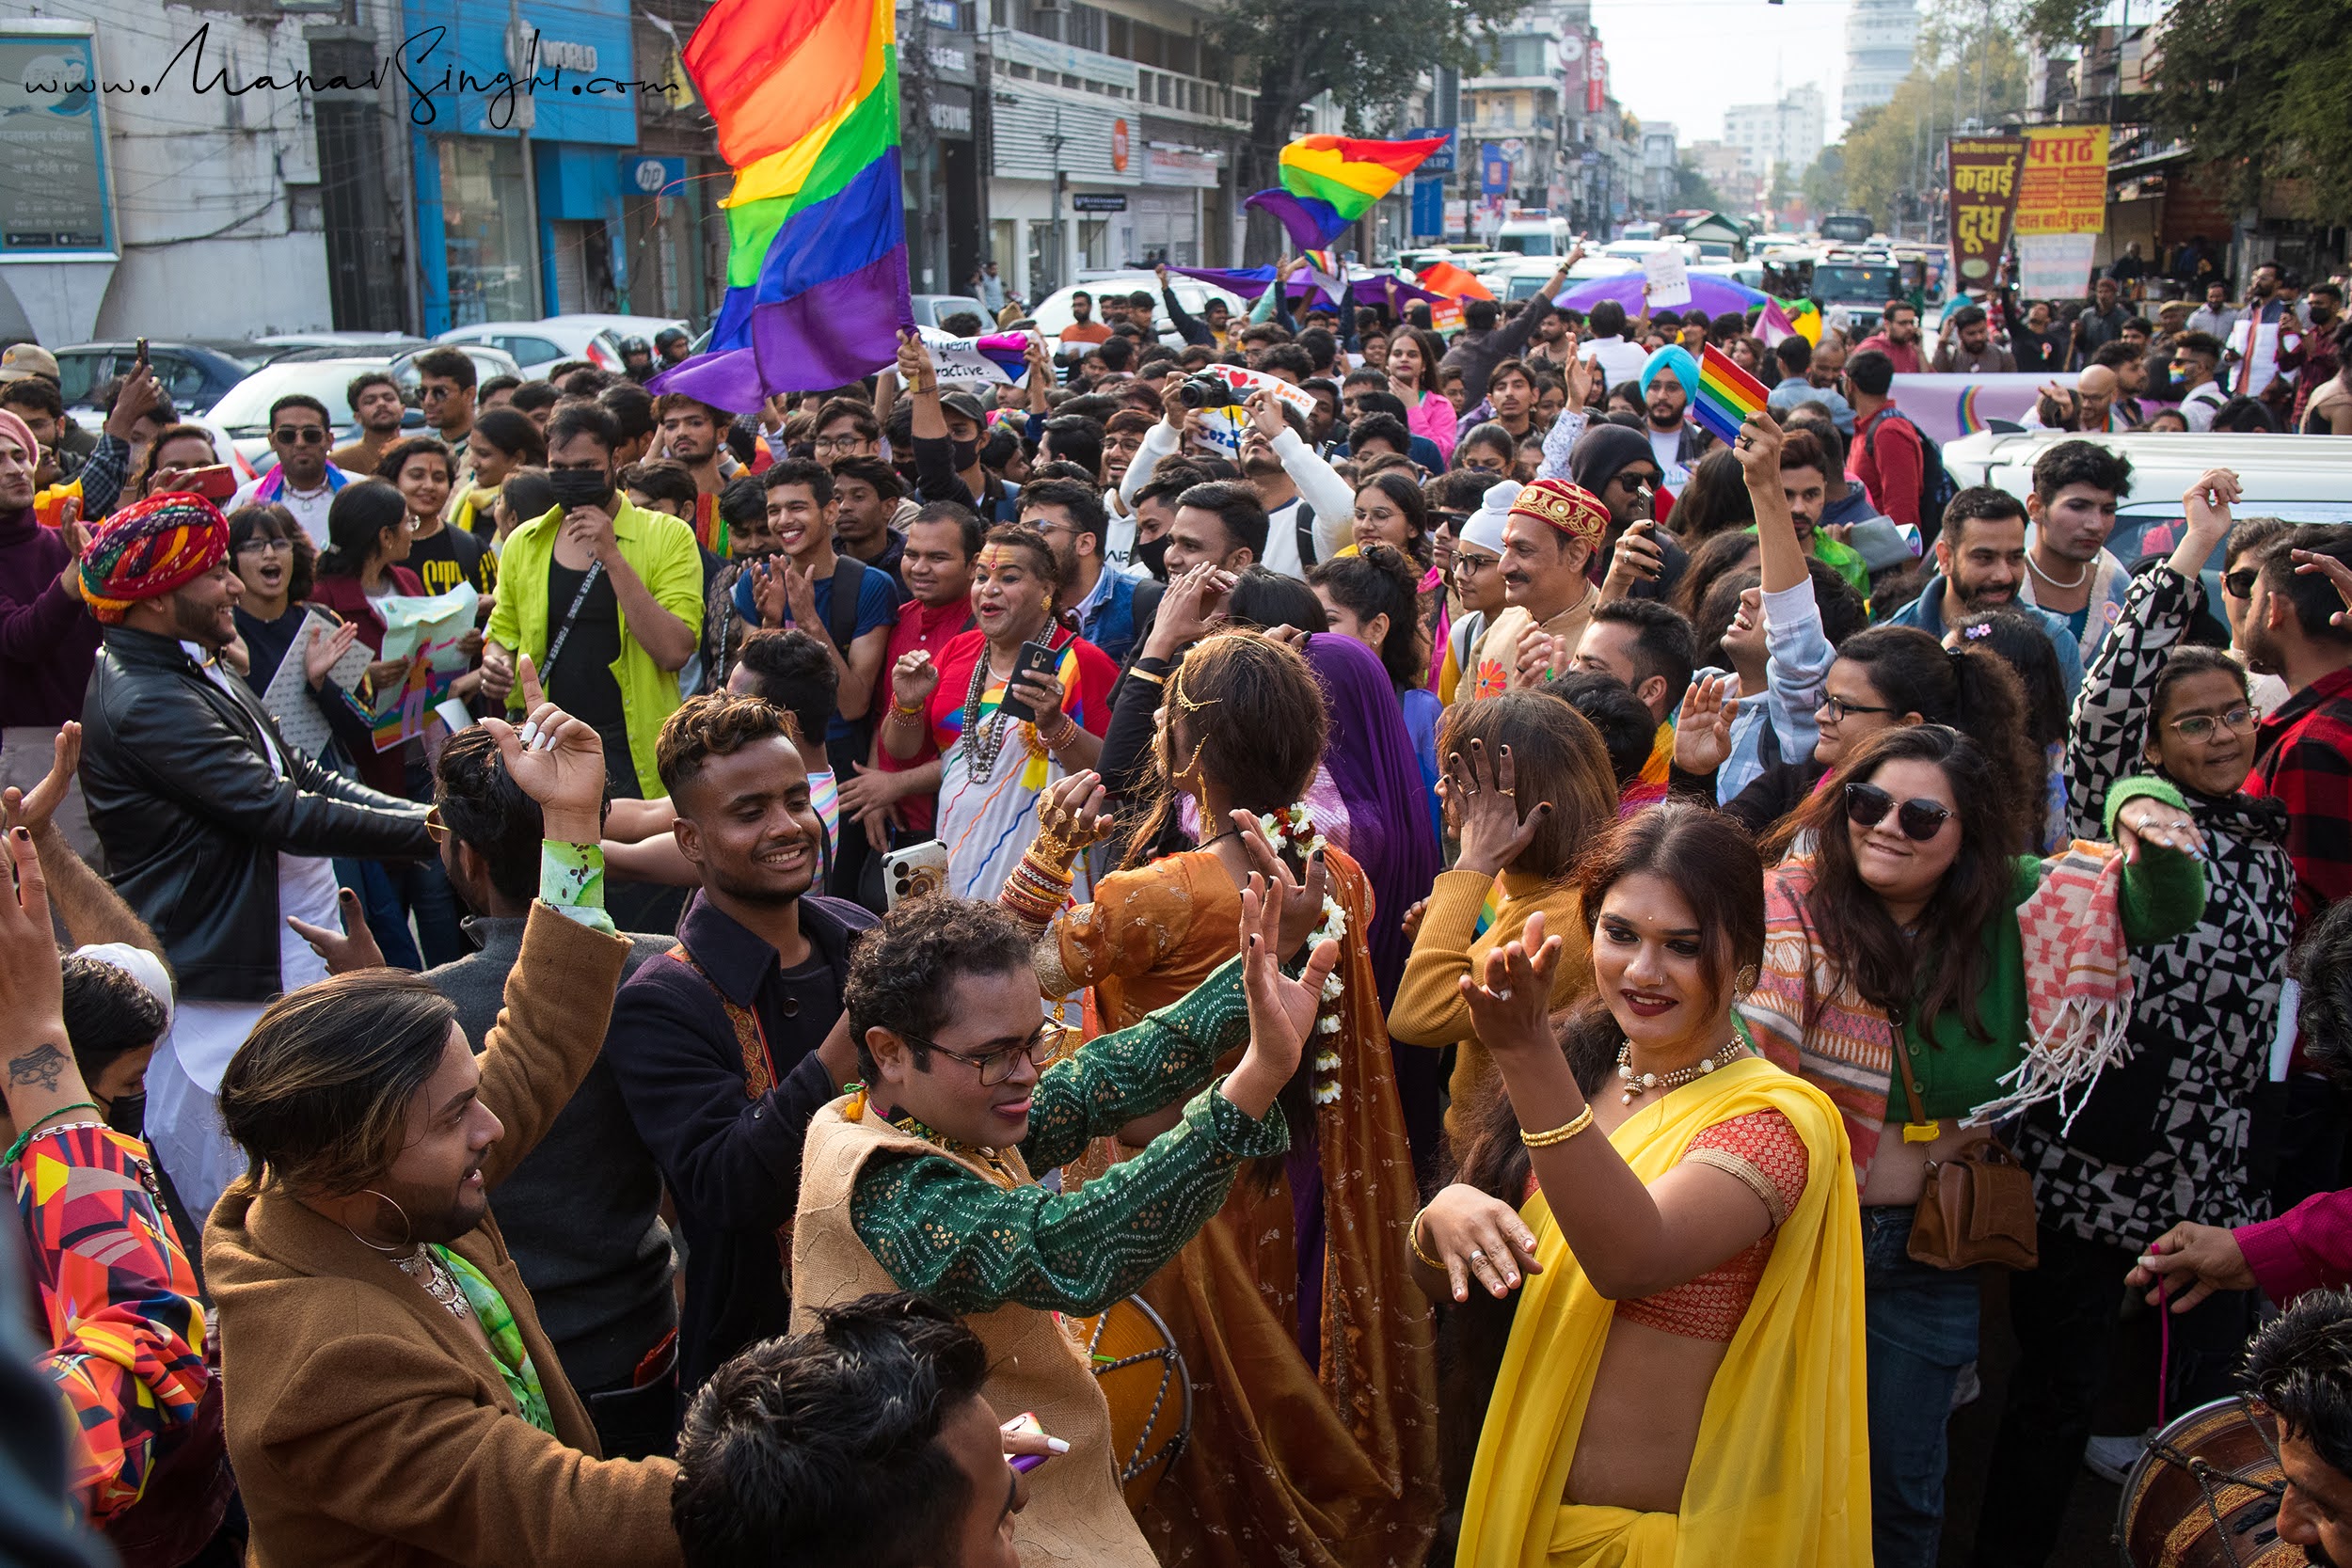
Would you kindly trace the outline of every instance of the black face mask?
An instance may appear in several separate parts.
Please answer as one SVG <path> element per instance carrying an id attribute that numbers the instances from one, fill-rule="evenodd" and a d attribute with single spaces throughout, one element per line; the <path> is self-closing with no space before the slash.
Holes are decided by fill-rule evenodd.
<path id="1" fill-rule="evenodd" d="M 955 471 L 960 473 L 967 470 L 978 463 L 979 445 L 977 441 L 957 441 L 952 443 L 953 463 Z"/>
<path id="2" fill-rule="evenodd" d="M 564 508 L 606 506 L 612 493 L 612 480 L 610 471 L 556 469 L 548 471 L 548 480 L 557 504 Z"/>
<path id="3" fill-rule="evenodd" d="M 1168 579 L 1165 559 L 1169 544 L 1169 536 L 1165 533 L 1153 540 L 1138 542 L 1134 547 L 1134 558 L 1145 566 L 1152 578 L 1164 583 Z"/>
<path id="4" fill-rule="evenodd" d="M 147 1093 L 143 1090 L 116 1097 L 110 1103 L 104 1114 L 104 1119 L 109 1128 L 127 1136 L 143 1137 L 143 1123 Z"/>

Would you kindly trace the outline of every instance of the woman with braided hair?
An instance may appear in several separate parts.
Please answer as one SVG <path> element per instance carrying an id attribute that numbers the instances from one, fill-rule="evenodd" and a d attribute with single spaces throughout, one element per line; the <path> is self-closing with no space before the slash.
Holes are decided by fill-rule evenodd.
<path id="1" fill-rule="evenodd" d="M 1307 895 L 1283 922 L 1286 951 L 1317 928 L 1343 945 L 1306 1060 L 1279 1099 L 1291 1129 L 1291 1153 L 1243 1174 L 1217 1215 L 1143 1291 L 1169 1326 L 1195 1385 L 1193 1438 L 1141 1515 L 1162 1561 L 1363 1568 L 1421 1563 L 1437 1519 L 1432 1316 L 1408 1285 L 1403 1229 L 1416 1200 L 1413 1168 L 1365 931 L 1375 903 L 1366 873 L 1343 852 L 1325 844 L 1301 804 L 1329 734 L 1325 694 L 1306 658 L 1277 638 L 1231 631 L 1203 639 L 1164 680 L 1146 818 L 1130 834 L 1122 868 L 1101 879 L 1089 904 L 1062 908 L 1075 855 L 1110 830 L 1098 780 L 1081 772 L 1048 790 L 1041 831 L 999 901 L 1039 935 L 1033 961 L 1045 997 L 1090 986 L 1101 1028 L 1119 1031 L 1184 994 L 1236 954 L 1240 889 L 1279 852 L 1300 877 Z M 1065 1171 L 1066 1182 L 1095 1174 L 1173 1123 L 1168 1112 L 1123 1127 L 1115 1144 Z M 1202 825 L 1197 848 L 1150 859 L 1187 799 Z"/>

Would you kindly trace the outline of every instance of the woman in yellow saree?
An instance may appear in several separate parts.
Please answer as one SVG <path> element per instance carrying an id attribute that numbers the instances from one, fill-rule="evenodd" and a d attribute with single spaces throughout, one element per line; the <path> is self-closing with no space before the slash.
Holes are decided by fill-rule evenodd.
<path id="1" fill-rule="evenodd" d="M 1761 863 L 1745 833 L 1712 811 L 1669 802 L 1614 825 L 1577 871 L 1598 995 L 1555 1036 L 1545 1007 L 1561 945 L 1532 916 L 1524 942 L 1506 943 L 1462 990 L 1507 1091 L 1465 1159 L 1462 1176 L 1416 1218 L 1412 1239 L 1424 1289 L 1467 1306 L 1473 1283 L 1500 1301 L 1521 1290 L 1481 1430 L 1455 1559 L 1460 1564 L 1618 1568 L 1848 1568 L 1870 1561 L 1860 1232 L 1855 1191 L 1842 1123 L 1822 1093 L 1754 1054 L 1733 1022 L 1732 1000 L 1761 957 L 1764 925 Z"/>

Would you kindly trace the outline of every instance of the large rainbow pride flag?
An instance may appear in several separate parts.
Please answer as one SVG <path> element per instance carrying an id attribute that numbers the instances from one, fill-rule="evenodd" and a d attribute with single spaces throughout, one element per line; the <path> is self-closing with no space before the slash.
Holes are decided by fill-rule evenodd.
<path id="1" fill-rule="evenodd" d="M 720 150 L 737 173 L 733 190 L 722 200 L 731 234 L 727 288 L 706 351 L 651 380 L 649 389 L 688 393 L 722 408 L 749 412 L 768 394 L 828 388 L 854 381 L 893 362 L 898 329 L 913 326 L 900 176 L 899 107 L 893 0 L 718 0 L 696 28 L 681 55 L 716 125 Z"/>
<path id="2" fill-rule="evenodd" d="M 1381 141 L 1312 134 L 1289 142 L 1279 154 L 1279 187 L 1256 192 L 1244 203 L 1279 219 L 1302 251 L 1325 247 L 1394 187 L 1398 182 L 1446 143 L 1446 137 Z"/>

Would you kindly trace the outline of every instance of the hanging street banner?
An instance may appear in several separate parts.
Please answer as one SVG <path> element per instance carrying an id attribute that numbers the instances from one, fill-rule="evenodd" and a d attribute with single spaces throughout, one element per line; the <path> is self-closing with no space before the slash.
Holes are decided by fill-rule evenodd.
<path id="1" fill-rule="evenodd" d="M 2107 124 L 2030 128 L 2023 169 L 2019 179 L 2013 230 L 2020 237 L 2051 234 L 2099 234 L 2105 228 L 2109 133 Z"/>
<path id="2" fill-rule="evenodd" d="M 1989 289 L 2008 242 L 2010 221 L 2016 209 L 2019 177 L 2026 149 L 2026 136 L 1949 137 L 1947 145 L 1949 192 L 1948 234 L 1963 289 Z"/>

